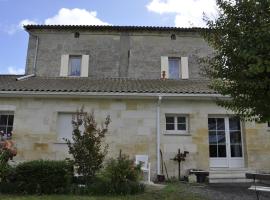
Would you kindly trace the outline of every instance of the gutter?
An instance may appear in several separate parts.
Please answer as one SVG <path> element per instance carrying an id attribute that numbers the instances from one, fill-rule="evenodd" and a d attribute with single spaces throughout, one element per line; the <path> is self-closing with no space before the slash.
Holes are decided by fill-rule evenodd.
<path id="1" fill-rule="evenodd" d="M 156 97 L 161 96 L 164 98 L 176 99 L 181 98 L 188 98 L 188 99 L 192 98 L 199 99 L 197 98 L 204 99 L 226 98 L 224 99 L 230 98 L 229 96 L 225 96 L 218 94 L 190 94 L 184 93 L 180 94 L 164 93 L 136 93 L 114 92 L 63 92 L 59 92 L 37 91 L 15 91 L 9 90 L 11 91 L 0 91 L 0 98 L 1 96 L 12 97 L 54 97 L 65 98 L 69 97 L 74 98 L 93 98 L 102 97 L 107 98 L 105 97 L 112 98 L 112 97 L 119 98 L 127 97 L 134 98 L 158 98 Z M 30 77 L 35 76 L 33 75 L 26 75 Z M 24 78 L 22 77 L 21 77 L 17 79 Z"/>

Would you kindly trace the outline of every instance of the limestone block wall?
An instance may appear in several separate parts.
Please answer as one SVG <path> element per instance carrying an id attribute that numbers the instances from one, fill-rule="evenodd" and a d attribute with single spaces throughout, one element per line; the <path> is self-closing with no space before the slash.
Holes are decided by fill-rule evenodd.
<path id="1" fill-rule="evenodd" d="M 33 30 L 29 38 L 26 67 L 26 74 L 34 73 L 33 67 L 36 47 L 36 35 L 39 39 L 36 66 L 36 76 L 43 76 L 56 77 L 60 75 L 61 54 L 80 55 L 89 55 L 89 77 L 125 77 L 134 78 L 159 79 L 161 75 L 161 56 L 180 57 L 185 56 L 189 56 L 189 78 L 194 79 L 203 78 L 200 74 L 199 58 L 205 57 L 213 51 L 198 33 L 186 32 L 180 32 L 176 33 L 176 40 L 171 40 L 171 34 L 174 32 L 148 32 L 150 31 L 138 32 L 100 31 L 80 31 L 80 38 L 74 38 L 74 31 L 44 30 L 43 31 Z"/>
<path id="2" fill-rule="evenodd" d="M 156 174 L 157 165 L 156 160 L 156 111 L 157 99 L 92 99 L 80 99 L 76 98 L 72 99 L 50 98 L 0 98 L 0 111 L 14 111 L 15 116 L 14 121 L 14 130 L 13 138 L 18 149 L 18 154 L 14 159 L 18 161 L 37 159 L 63 159 L 69 156 L 67 152 L 66 144 L 59 142 L 57 135 L 57 119 L 59 113 L 73 113 L 83 105 L 88 113 L 94 109 L 97 122 L 101 123 L 107 115 L 110 115 L 112 120 L 105 142 L 109 144 L 109 153 L 107 158 L 118 156 L 119 150 L 133 158 L 138 154 L 146 154 L 150 156 L 150 160 L 152 167 L 152 177 Z M 171 160 L 177 152 L 179 147 L 182 151 L 189 151 L 186 160 L 181 166 L 183 175 L 187 173 L 187 170 L 192 168 L 209 170 L 208 124 L 208 115 L 226 115 L 231 114 L 222 108 L 217 106 L 213 101 L 205 100 L 169 100 L 165 98 L 161 102 L 160 117 L 161 121 L 160 126 L 161 129 L 160 134 L 161 148 L 166 165 L 170 176 L 178 176 L 178 166 L 176 162 Z M 251 123 L 243 123 L 243 139 L 246 168 L 260 170 L 270 170 L 270 133 L 265 124 L 257 124 L 253 122 Z M 165 123 L 165 114 L 184 114 L 188 116 L 188 130 L 187 134 L 170 134 L 166 132 Z"/>

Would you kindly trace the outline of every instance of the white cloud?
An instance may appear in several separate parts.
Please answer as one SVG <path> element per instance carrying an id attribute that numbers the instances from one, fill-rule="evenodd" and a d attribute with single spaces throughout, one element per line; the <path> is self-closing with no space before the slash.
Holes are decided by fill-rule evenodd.
<path id="1" fill-rule="evenodd" d="M 33 20 L 25 19 L 21 21 L 20 20 L 19 24 L 16 25 L 14 24 L 7 26 L 4 27 L 4 32 L 9 33 L 7 34 L 12 35 L 21 30 L 23 30 L 23 26 L 26 25 L 33 24 L 37 24 L 39 23 Z"/>
<path id="2" fill-rule="evenodd" d="M 7 34 L 12 35 L 19 31 L 23 29 L 23 25 L 36 24 L 57 25 L 111 25 L 108 23 L 103 21 L 97 17 L 97 12 L 95 11 L 88 11 L 84 9 L 74 8 L 75 9 L 61 8 L 55 16 L 51 17 L 48 18 L 44 20 L 44 23 L 37 21 L 39 20 L 24 19 L 20 21 L 17 25 L 15 24 L 4 27 L 4 32 L 9 33 Z"/>
<path id="3" fill-rule="evenodd" d="M 84 9 L 75 8 L 73 9 L 61 8 L 57 14 L 57 15 L 54 16 L 45 20 L 45 24 L 50 24 L 54 25 L 58 24 L 67 25 L 109 25 L 109 23 L 103 21 L 98 18 L 97 17 L 97 12 L 95 11 L 88 11 Z"/>
<path id="4" fill-rule="evenodd" d="M 12 66 L 11 66 L 9 67 L 8 68 L 8 74 L 24 74 L 25 72 L 26 71 L 22 68 L 16 68 Z"/>
<path id="5" fill-rule="evenodd" d="M 146 5 L 148 11 L 157 13 L 161 15 L 172 13 L 170 14 L 175 14 L 175 26 L 180 27 L 194 27 L 196 26 L 201 27 L 205 26 L 205 22 L 203 20 L 203 14 L 205 13 L 206 15 L 211 17 L 216 15 L 217 11 L 215 0 L 151 0 L 151 2 Z"/>

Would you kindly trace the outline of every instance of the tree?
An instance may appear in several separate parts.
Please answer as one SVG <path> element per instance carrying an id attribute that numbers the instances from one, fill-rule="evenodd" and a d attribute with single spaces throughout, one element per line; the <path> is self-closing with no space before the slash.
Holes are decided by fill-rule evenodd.
<path id="1" fill-rule="evenodd" d="M 78 174 L 83 176 L 84 180 L 88 183 L 94 178 L 96 173 L 101 167 L 107 152 L 108 145 L 102 143 L 105 135 L 108 131 L 108 126 L 110 122 L 110 116 L 107 116 L 105 121 L 103 125 L 98 129 L 97 123 L 94 116 L 94 112 L 88 113 L 84 112 L 82 107 L 81 110 L 77 111 L 76 115 L 74 116 L 72 121 L 73 127 L 72 141 L 66 138 L 64 138 L 67 143 L 69 149 L 69 153 L 73 156 L 72 162 L 76 168 Z M 84 127 L 84 129 L 81 128 Z"/>
<path id="2" fill-rule="evenodd" d="M 233 111 L 241 117 L 246 119 L 264 122 L 270 120 L 270 0 L 217 0 L 217 4 L 219 12 L 218 17 L 214 20 L 206 19 L 209 29 L 202 34 L 206 40 L 214 50 L 214 54 L 206 59 L 206 74 L 211 80 L 211 87 L 221 94 L 230 96 L 231 100 L 218 100 L 217 103 L 222 106 Z"/>

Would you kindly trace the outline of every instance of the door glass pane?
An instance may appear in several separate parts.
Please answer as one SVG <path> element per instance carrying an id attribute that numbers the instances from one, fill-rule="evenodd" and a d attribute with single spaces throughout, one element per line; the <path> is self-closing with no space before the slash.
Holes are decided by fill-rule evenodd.
<path id="1" fill-rule="evenodd" d="M 241 144 L 241 132 L 239 131 L 230 131 L 230 143 L 233 144 Z"/>
<path id="2" fill-rule="evenodd" d="M 208 121 L 208 129 L 211 130 L 216 130 L 216 119 L 214 118 L 209 118 Z"/>
<path id="3" fill-rule="evenodd" d="M 209 144 L 216 145 L 217 143 L 217 138 L 216 131 L 209 131 Z"/>
<path id="4" fill-rule="evenodd" d="M 242 148 L 241 144 L 239 145 L 231 145 L 231 157 L 242 157 Z"/>
<path id="5" fill-rule="evenodd" d="M 230 143 L 231 157 L 242 157 L 242 142 L 241 133 L 240 120 L 236 118 L 229 118 L 229 126 L 230 132 L 229 130 L 230 136 Z"/>
<path id="6" fill-rule="evenodd" d="M 218 145 L 218 157 L 226 157 L 226 145 Z"/>
<path id="7" fill-rule="evenodd" d="M 209 147 L 209 151 L 210 157 L 217 157 L 217 145 L 210 145 Z"/>
<path id="8" fill-rule="evenodd" d="M 229 118 L 229 129 L 232 130 L 241 130 L 240 127 L 240 120 L 236 118 Z"/>
<path id="9" fill-rule="evenodd" d="M 180 63 L 180 59 L 176 58 L 169 58 L 169 78 L 172 79 L 179 79 L 179 73 Z"/>
<path id="10" fill-rule="evenodd" d="M 218 131 L 217 134 L 217 138 L 219 146 L 220 145 L 225 145 L 226 143 L 226 141 L 225 132 Z"/>
<path id="11" fill-rule="evenodd" d="M 217 118 L 217 130 L 225 130 L 225 127 L 224 118 Z"/>

